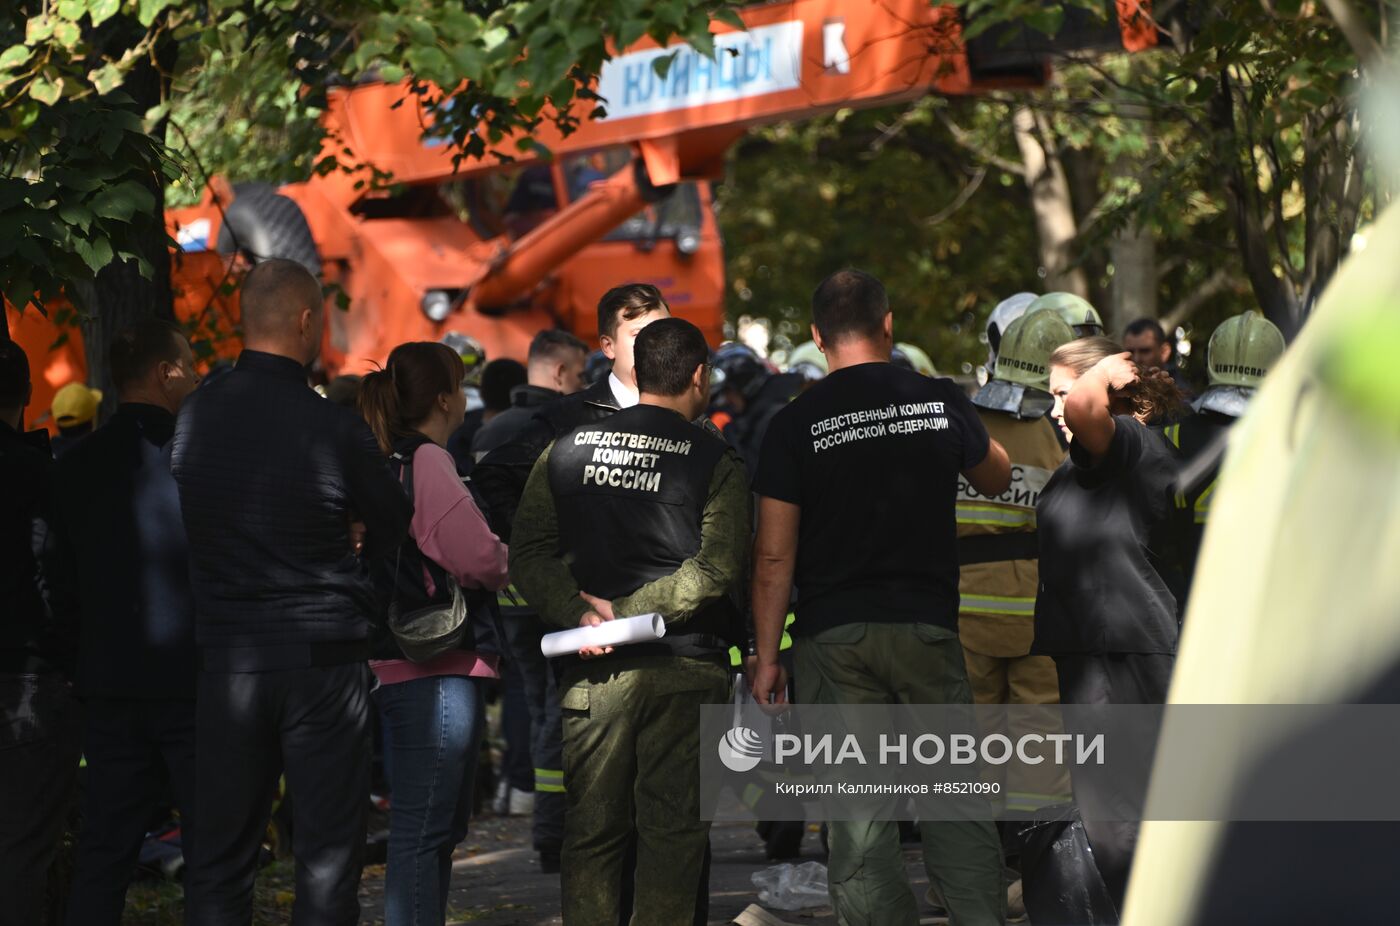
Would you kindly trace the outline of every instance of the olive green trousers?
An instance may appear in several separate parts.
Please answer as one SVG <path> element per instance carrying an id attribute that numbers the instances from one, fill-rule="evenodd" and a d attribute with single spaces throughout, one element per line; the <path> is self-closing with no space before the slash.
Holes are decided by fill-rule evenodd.
<path id="1" fill-rule="evenodd" d="M 852 623 L 797 637 L 794 647 L 796 689 L 803 704 L 972 704 L 961 643 L 955 632 L 929 624 L 903 623 Z M 838 922 L 846 926 L 912 926 L 918 922 L 918 907 L 906 877 L 897 821 L 846 822 L 829 821 L 829 889 Z M 1001 844 L 993 821 L 922 823 L 920 829 L 924 864 L 931 883 L 942 897 L 954 926 L 1002 926 L 1005 920 L 1006 898 Z"/>

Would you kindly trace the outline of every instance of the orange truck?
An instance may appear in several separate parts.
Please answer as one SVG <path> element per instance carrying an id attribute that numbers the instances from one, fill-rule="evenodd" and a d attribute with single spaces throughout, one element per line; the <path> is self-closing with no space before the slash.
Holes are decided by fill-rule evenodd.
<path id="1" fill-rule="evenodd" d="M 477 339 L 490 357 L 523 357 L 530 339 L 543 328 L 561 327 L 596 342 L 595 302 L 606 289 L 625 281 L 648 281 L 660 287 L 675 312 L 700 326 L 714 344 L 721 340 L 724 315 L 724 257 L 709 184 L 721 176 L 725 152 L 751 126 L 915 99 L 927 93 L 964 94 L 1044 83 L 1051 53 L 1091 47 L 1140 49 L 1155 43 L 1155 30 L 1141 1 L 1119 0 L 1107 26 L 1071 23 L 1058 40 L 989 32 L 964 44 L 958 11 L 921 0 L 795 0 L 743 9 L 744 31 L 714 22 L 716 55 L 712 60 L 681 43 L 662 48 L 644 38 L 603 65 L 597 87 L 608 112 L 562 137 L 547 119 L 534 137 L 552 157 L 522 156 L 509 165 L 481 159 L 454 167 L 451 148 L 423 138 L 435 115 L 403 84 L 372 83 L 331 90 L 326 122 L 343 162 L 370 164 L 392 176 L 393 187 L 375 190 L 363 174 L 336 172 L 283 186 L 210 184 L 200 205 L 167 211 L 168 230 L 181 247 L 175 262 L 176 315 L 200 335 L 218 334 L 218 353 L 229 357 L 237 351 L 236 277 L 247 261 L 276 256 L 295 258 L 319 271 L 331 293 L 323 361 L 327 374 L 364 372 L 404 340 L 438 340 L 455 331 Z M 11 315 L 11 326 L 45 376 L 36 383 L 35 409 L 46 409 L 52 390 L 84 372 L 80 339 L 72 332 L 57 350 L 49 349 L 61 335 L 42 319 Z M 652 65 L 666 54 L 674 57 L 664 77 Z"/>

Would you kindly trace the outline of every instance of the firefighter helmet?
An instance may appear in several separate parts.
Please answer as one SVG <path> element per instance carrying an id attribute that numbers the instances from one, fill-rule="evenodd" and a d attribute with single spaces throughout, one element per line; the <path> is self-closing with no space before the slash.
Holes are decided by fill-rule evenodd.
<path id="1" fill-rule="evenodd" d="M 1071 327 L 1076 338 L 1103 335 L 1105 330 L 1101 317 L 1095 308 L 1086 300 L 1074 294 L 1065 292 L 1052 292 L 1039 297 L 1026 309 L 1027 313 L 1045 309 L 1053 310 Z"/>
<path id="2" fill-rule="evenodd" d="M 457 353 L 463 363 L 465 374 L 464 382 L 476 384 L 486 363 L 486 350 L 475 337 L 453 330 L 445 333 L 441 338 L 441 342 Z"/>
<path id="3" fill-rule="evenodd" d="M 910 343 L 900 342 L 895 345 L 892 351 L 891 362 L 895 364 L 912 370 L 924 376 L 933 377 L 938 375 L 935 366 L 927 354 L 920 348 Z"/>
<path id="4" fill-rule="evenodd" d="M 1056 311 L 1045 310 L 1041 311 L 1031 310 L 1012 323 L 1005 332 L 994 372 L 994 379 L 1018 384 L 1048 392 L 1049 358 L 1059 346 L 1075 339 L 1075 333 Z"/>
<path id="5" fill-rule="evenodd" d="M 711 390 L 714 395 L 726 389 L 733 389 L 747 399 L 753 399 L 771 374 L 771 370 L 752 348 L 740 342 L 730 342 L 720 346 L 712 355 L 711 364 L 716 374 L 712 379 Z"/>
<path id="6" fill-rule="evenodd" d="M 1024 314 L 1026 308 L 1036 300 L 1035 293 L 1021 292 L 1002 300 L 990 313 L 986 326 L 986 332 L 988 347 L 988 356 L 987 367 L 989 371 L 994 367 L 999 346 L 1009 325 Z"/>
<path id="7" fill-rule="evenodd" d="M 801 374 L 810 381 L 815 381 L 824 378 L 828 372 L 828 363 L 824 354 L 812 340 L 798 345 L 789 352 L 787 359 L 788 371 Z"/>
<path id="8" fill-rule="evenodd" d="M 1216 329 L 1208 342 L 1207 365 L 1210 386 L 1234 386 L 1256 388 L 1285 349 L 1284 339 L 1279 329 L 1257 312 L 1247 311 L 1223 321 Z"/>

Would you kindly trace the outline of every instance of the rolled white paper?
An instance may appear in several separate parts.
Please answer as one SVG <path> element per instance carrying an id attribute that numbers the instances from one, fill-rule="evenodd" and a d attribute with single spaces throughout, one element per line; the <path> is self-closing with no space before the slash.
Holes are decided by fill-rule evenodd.
<path id="1" fill-rule="evenodd" d="M 666 629 L 662 616 L 657 612 L 607 621 L 597 626 L 580 627 L 546 634 L 542 637 L 540 647 L 543 655 L 550 658 L 576 654 L 584 647 L 596 647 L 617 646 L 658 640 L 665 635 Z"/>

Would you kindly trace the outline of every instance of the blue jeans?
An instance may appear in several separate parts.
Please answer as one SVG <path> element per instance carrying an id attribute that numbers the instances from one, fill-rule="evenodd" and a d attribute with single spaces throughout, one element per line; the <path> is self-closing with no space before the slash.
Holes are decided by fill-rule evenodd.
<path id="1" fill-rule="evenodd" d="M 385 745 L 385 769 L 391 792 L 390 830 L 385 893 L 385 926 L 420 926 L 445 923 L 453 849 L 466 836 L 472 804 L 473 781 L 484 723 L 484 706 L 478 679 L 455 676 L 440 676 L 381 686 L 375 693 L 381 715 Z"/>

